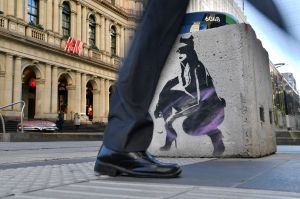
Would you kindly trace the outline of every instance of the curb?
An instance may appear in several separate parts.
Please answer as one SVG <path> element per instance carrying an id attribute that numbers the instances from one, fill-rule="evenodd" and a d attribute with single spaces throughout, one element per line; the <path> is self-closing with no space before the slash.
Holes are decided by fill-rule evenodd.
<path id="1" fill-rule="evenodd" d="M 43 142 L 62 141 L 99 141 L 103 139 L 103 132 L 99 133 L 79 133 L 75 132 L 67 133 L 53 133 L 33 132 L 26 132 L 24 133 L 6 133 L 4 138 L 3 139 L 3 134 L 0 134 L 0 141 L 3 142 Z"/>

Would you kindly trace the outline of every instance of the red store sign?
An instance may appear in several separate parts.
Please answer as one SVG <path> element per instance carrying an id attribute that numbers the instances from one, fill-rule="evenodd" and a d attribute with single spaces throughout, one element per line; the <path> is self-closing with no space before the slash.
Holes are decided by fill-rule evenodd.
<path id="1" fill-rule="evenodd" d="M 83 53 L 83 42 L 79 40 L 74 39 L 76 38 L 69 37 L 66 43 L 65 48 L 64 50 L 68 52 L 69 53 L 77 54 L 77 55 L 81 56 Z"/>

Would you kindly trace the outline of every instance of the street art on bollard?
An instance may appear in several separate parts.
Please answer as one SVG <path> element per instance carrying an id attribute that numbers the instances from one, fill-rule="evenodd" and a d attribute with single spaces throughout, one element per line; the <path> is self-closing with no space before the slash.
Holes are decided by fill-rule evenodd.
<path id="1" fill-rule="evenodd" d="M 177 148 L 177 136 L 179 136 L 178 141 L 182 143 L 181 131 L 186 135 L 195 136 L 207 135 L 213 147 L 212 156 L 222 156 L 225 150 L 222 132 L 218 127 L 224 120 L 224 110 L 226 103 L 224 99 L 219 97 L 214 86 L 213 80 L 207 68 L 199 59 L 194 47 L 194 43 L 193 32 L 215 28 L 226 25 L 239 23 L 236 18 L 226 13 L 216 12 L 195 12 L 193 13 L 187 13 L 179 33 L 178 45 L 172 55 L 172 59 L 176 59 L 174 66 L 177 71 L 175 76 L 173 72 L 169 71 L 168 78 L 162 78 L 163 82 L 158 90 L 161 90 L 156 93 L 155 103 L 152 109 L 154 122 L 163 128 L 155 132 L 160 132 L 160 140 L 165 139 L 163 144 L 159 145 L 159 151 L 169 151 Z M 174 142 L 175 147 L 171 148 Z M 165 138 L 161 137 L 165 133 Z"/>
<path id="2" fill-rule="evenodd" d="M 222 132 L 217 128 L 224 121 L 224 108 L 226 105 L 225 99 L 218 97 L 218 96 L 214 87 L 213 80 L 207 69 L 199 59 L 194 48 L 193 35 L 187 38 L 180 37 L 180 45 L 176 52 L 177 58 L 180 64 L 178 67 L 180 67 L 178 76 L 167 81 L 160 93 L 154 112 L 155 119 L 161 117 L 165 120 L 165 128 L 166 136 L 164 146 L 159 147 L 161 151 L 169 151 L 174 141 L 177 148 L 176 140 L 177 136 L 176 130 L 173 127 L 173 122 L 179 118 L 184 118 L 182 124 L 182 128 L 185 133 L 192 136 L 197 136 L 206 135 L 210 137 L 213 147 L 213 156 L 220 156 L 224 153 L 225 147 L 222 138 Z"/>

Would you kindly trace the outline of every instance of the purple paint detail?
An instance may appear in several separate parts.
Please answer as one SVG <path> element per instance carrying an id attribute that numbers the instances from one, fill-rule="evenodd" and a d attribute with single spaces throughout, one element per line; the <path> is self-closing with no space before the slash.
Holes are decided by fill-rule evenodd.
<path id="1" fill-rule="evenodd" d="M 205 89 L 201 90 L 201 93 L 200 93 L 202 97 L 201 96 L 201 101 L 207 100 L 208 98 L 212 96 L 215 91 L 215 89 L 213 88 L 207 88 L 209 89 Z"/>
<path id="2" fill-rule="evenodd" d="M 217 129 L 218 125 L 219 125 L 223 122 L 224 118 L 224 110 L 223 108 L 215 112 L 216 114 L 214 118 L 212 120 L 208 121 L 204 121 L 203 123 L 207 122 L 209 123 L 203 126 L 201 125 L 191 134 L 189 135 L 197 136 L 210 134 L 212 132 Z"/>

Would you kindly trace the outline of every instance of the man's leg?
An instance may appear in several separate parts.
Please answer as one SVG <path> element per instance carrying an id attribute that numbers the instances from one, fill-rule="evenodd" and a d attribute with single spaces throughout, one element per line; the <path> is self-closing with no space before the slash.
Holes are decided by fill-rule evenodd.
<path id="1" fill-rule="evenodd" d="M 146 151 L 151 141 L 153 130 L 153 123 L 149 115 L 148 110 L 153 97 L 160 74 L 172 46 L 176 38 L 183 20 L 188 2 L 188 0 L 151 0 L 144 15 L 140 26 L 126 60 L 121 69 L 118 81 L 115 88 L 110 107 L 109 119 L 104 136 L 104 142 L 98 153 L 94 169 L 97 174 L 114 176 L 122 174 L 137 177 L 177 177 L 181 172 L 181 168 L 176 164 L 165 164 L 156 160 Z"/>
<path id="2" fill-rule="evenodd" d="M 153 130 L 153 123 L 148 111 L 151 102 L 160 76 L 161 71 L 180 29 L 186 10 L 189 0 L 150 0 L 130 50 L 124 64 L 120 70 L 119 78 L 116 85 L 112 98 L 110 106 L 109 120 L 104 135 L 104 145 L 107 147 L 116 151 L 125 152 L 145 151 L 149 146 L 151 142 Z"/>

